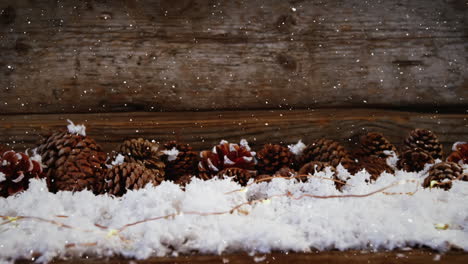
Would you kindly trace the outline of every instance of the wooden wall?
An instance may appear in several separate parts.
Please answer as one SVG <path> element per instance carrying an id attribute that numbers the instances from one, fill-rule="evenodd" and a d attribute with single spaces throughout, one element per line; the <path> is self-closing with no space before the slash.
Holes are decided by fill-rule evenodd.
<path id="1" fill-rule="evenodd" d="M 202 148 L 208 147 L 222 138 L 238 141 L 243 136 L 259 144 L 272 140 L 290 143 L 302 137 L 305 141 L 322 136 L 345 140 L 352 134 L 370 130 L 385 132 L 397 143 L 414 127 L 430 128 L 437 132 L 447 147 L 455 140 L 468 140 L 468 6 L 464 0 L 390 0 L 382 1 L 336 0 L 319 1 L 281 0 L 250 1 L 246 0 L 216 1 L 173 0 L 169 1 L 143 0 L 95 0 L 79 1 L 25 0 L 1 0 L 0 5 L 0 143 L 8 143 L 18 148 L 33 147 L 40 133 L 65 125 L 67 118 L 88 123 L 91 134 L 109 149 L 126 137 L 142 135 L 160 140 L 179 138 Z"/>

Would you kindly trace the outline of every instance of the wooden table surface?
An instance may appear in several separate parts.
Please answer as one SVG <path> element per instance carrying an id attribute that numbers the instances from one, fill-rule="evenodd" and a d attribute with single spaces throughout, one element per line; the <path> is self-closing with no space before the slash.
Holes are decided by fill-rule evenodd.
<path id="1" fill-rule="evenodd" d="M 61 263 L 88 264 L 101 263 L 105 262 L 110 264 L 125 263 L 133 264 L 140 263 L 223 263 L 227 263 L 231 264 L 242 263 L 380 263 L 384 264 L 423 263 L 468 263 L 468 253 L 459 251 L 453 251 L 445 253 L 441 253 L 433 251 L 417 249 L 418 250 L 404 251 L 378 252 L 354 251 L 331 251 L 307 253 L 283 253 L 259 254 L 252 256 L 245 254 L 231 254 L 218 256 L 212 255 L 183 256 L 177 257 L 168 257 L 152 258 L 145 260 L 139 260 L 139 261 L 121 258 L 100 259 L 94 258 L 88 258 L 65 260 L 57 260 L 52 263 Z"/>

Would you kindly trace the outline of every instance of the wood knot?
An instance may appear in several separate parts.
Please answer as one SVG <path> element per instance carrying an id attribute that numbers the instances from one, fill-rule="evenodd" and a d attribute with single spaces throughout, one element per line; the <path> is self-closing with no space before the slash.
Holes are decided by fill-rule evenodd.
<path id="1" fill-rule="evenodd" d="M 103 20 L 108 20 L 112 19 L 112 13 L 108 12 L 101 12 L 100 16 L 98 17 Z"/>
<path id="2" fill-rule="evenodd" d="M 294 17 L 292 15 L 288 14 L 289 15 L 281 15 L 277 20 L 275 24 L 277 28 L 280 32 L 286 32 L 290 31 L 292 27 L 296 25 L 296 21 Z"/>
<path id="3" fill-rule="evenodd" d="M 277 58 L 277 61 L 284 69 L 293 71 L 296 70 L 297 66 L 297 62 L 296 61 L 292 56 L 285 54 L 278 54 L 276 60 Z"/>
<path id="4" fill-rule="evenodd" d="M 19 40 L 17 40 L 14 47 L 15 51 L 19 54 L 24 54 L 28 52 L 30 49 L 32 47 Z"/>
<path id="5" fill-rule="evenodd" d="M 0 23 L 3 24 L 7 25 L 12 23 L 15 21 L 16 15 L 16 11 L 13 7 L 9 6 L 7 6 L 7 7 L 0 10 Z"/>

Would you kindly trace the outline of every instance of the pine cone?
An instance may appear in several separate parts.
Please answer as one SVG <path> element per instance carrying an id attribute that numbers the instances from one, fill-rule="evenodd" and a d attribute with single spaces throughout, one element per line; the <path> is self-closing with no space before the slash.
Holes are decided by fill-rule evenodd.
<path id="1" fill-rule="evenodd" d="M 38 178 L 42 176 L 42 165 L 37 161 L 30 158 L 27 154 L 13 151 L 7 151 L 0 155 L 0 196 L 6 197 L 27 189 L 29 185 L 29 180 L 32 178 Z"/>
<path id="2" fill-rule="evenodd" d="M 433 159 L 442 159 L 443 153 L 442 144 L 440 144 L 438 139 L 436 135 L 432 131 L 421 129 L 416 129 L 411 131 L 409 135 L 404 142 L 405 146 L 405 150 L 419 148 L 423 150 L 430 154 Z"/>
<path id="3" fill-rule="evenodd" d="M 284 167 L 275 172 L 274 176 L 291 177 L 293 177 L 297 175 L 297 172 L 293 169 L 286 167 Z"/>
<path id="4" fill-rule="evenodd" d="M 41 154 L 43 162 L 46 166 L 45 172 L 47 176 L 47 180 L 50 191 L 55 192 L 60 190 L 69 191 L 80 191 L 84 189 L 89 189 L 97 194 L 101 191 L 105 169 L 105 165 L 106 155 L 95 141 L 89 137 L 58 131 L 46 138 L 43 143 L 38 148 L 38 153 Z"/>
<path id="5" fill-rule="evenodd" d="M 142 188 L 146 186 L 146 184 L 150 183 L 156 186 L 157 185 L 164 180 L 164 176 L 160 174 L 159 175 L 157 170 L 151 169 L 146 168 L 143 164 L 134 162 L 125 163 L 115 166 L 109 170 L 105 177 L 104 192 L 117 196 L 121 196 L 127 192 L 127 190 L 136 190 Z"/>
<path id="6" fill-rule="evenodd" d="M 194 176 L 189 174 L 184 174 L 186 175 L 182 175 L 177 178 L 174 182 L 176 184 L 180 185 L 184 187 L 186 185 L 191 182 L 192 178 L 196 176 Z"/>
<path id="7" fill-rule="evenodd" d="M 258 162 L 256 166 L 259 173 L 267 174 L 271 174 L 275 172 L 284 167 L 293 167 L 294 157 L 293 153 L 286 147 L 276 144 L 266 144 L 257 154 L 257 158 Z"/>
<path id="8" fill-rule="evenodd" d="M 187 144 L 179 144 L 175 141 L 171 141 L 164 144 L 165 151 L 164 149 L 162 159 L 166 165 L 165 169 L 165 173 L 167 178 L 175 181 L 180 177 L 187 175 L 197 175 L 197 166 L 199 158 L 198 154 Z M 166 154 L 174 149 L 174 148 L 178 151 L 177 155 L 168 155 Z"/>
<path id="9" fill-rule="evenodd" d="M 371 132 L 363 135 L 359 138 L 359 145 L 356 152 L 356 157 L 371 156 L 381 158 L 386 158 L 390 155 L 384 153 L 388 151 L 392 151 L 396 152 L 396 147 L 392 144 L 380 133 L 375 132 Z"/>
<path id="10" fill-rule="evenodd" d="M 464 142 L 456 142 L 453 146 L 452 148 L 453 152 L 451 153 L 447 159 L 448 162 L 454 162 L 460 164 L 468 164 L 468 143 Z"/>
<path id="11" fill-rule="evenodd" d="M 222 171 L 218 173 L 218 176 L 225 176 L 234 177 L 233 179 L 234 181 L 239 183 L 241 186 L 245 186 L 250 179 L 251 178 L 255 178 L 256 174 L 256 172 L 254 171 L 250 171 L 245 169 L 233 167 L 228 168 L 222 170 Z"/>
<path id="12" fill-rule="evenodd" d="M 154 169 L 158 171 L 158 173 L 164 173 L 165 164 L 160 159 L 163 154 L 160 149 L 159 144 L 146 140 L 142 138 L 134 139 L 127 140 L 122 143 L 119 148 L 120 153 L 125 156 L 125 162 L 136 162 L 141 164 L 150 169 Z"/>
<path id="13" fill-rule="evenodd" d="M 374 181 L 384 172 L 390 173 L 394 173 L 394 170 L 387 164 L 385 159 L 376 157 L 377 156 L 363 156 L 365 157 L 360 157 L 355 165 L 349 168 L 348 169 L 351 174 L 355 174 L 360 171 L 364 169 L 371 175 L 371 180 Z"/>
<path id="14" fill-rule="evenodd" d="M 401 170 L 404 170 L 410 172 L 418 172 L 424 169 L 425 164 L 430 163 L 434 163 L 434 160 L 431 155 L 427 152 L 421 149 L 415 148 L 417 149 L 411 149 L 404 151 L 397 163 L 397 168 Z"/>
<path id="15" fill-rule="evenodd" d="M 339 143 L 335 141 L 327 139 L 320 139 L 309 145 L 305 148 L 302 155 L 300 159 L 302 166 L 309 162 L 313 161 L 328 162 L 331 166 L 336 167 L 341 163 L 345 168 L 349 166 L 354 163 L 349 154 L 343 146 Z"/>
<path id="16" fill-rule="evenodd" d="M 203 179 L 208 179 L 212 177 L 217 174 L 224 169 L 233 167 L 240 168 L 248 170 L 254 170 L 256 162 L 255 157 L 254 159 L 255 152 L 251 152 L 250 149 L 246 143 L 241 141 L 241 145 L 229 143 L 223 140 L 219 145 L 215 146 L 211 151 L 204 151 L 200 152 L 200 161 L 198 165 L 199 173 L 199 177 Z"/>
<path id="17" fill-rule="evenodd" d="M 452 187 L 452 181 L 456 180 L 460 180 L 462 177 L 463 169 L 458 164 L 451 162 L 441 162 L 434 165 L 429 171 L 429 176 L 425 178 L 423 183 L 423 187 L 427 188 L 428 187 L 435 187 L 442 188 L 446 191 Z"/>

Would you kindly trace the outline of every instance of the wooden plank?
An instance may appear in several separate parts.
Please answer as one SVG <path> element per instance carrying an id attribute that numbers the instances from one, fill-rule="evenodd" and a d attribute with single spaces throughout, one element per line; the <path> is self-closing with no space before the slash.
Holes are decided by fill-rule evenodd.
<path id="1" fill-rule="evenodd" d="M 415 264 L 440 263 L 463 264 L 468 262 L 468 254 L 461 252 L 457 252 L 439 253 L 426 250 L 397 251 L 385 252 L 368 252 L 355 250 L 342 252 L 338 251 L 331 251 L 308 253 L 282 253 L 258 254 L 255 256 L 249 256 L 246 254 L 229 254 L 218 256 L 209 255 L 207 256 L 199 255 L 191 256 L 169 257 L 152 258 L 145 260 L 131 261 L 142 264 L 163 263 L 201 263 L 206 264 L 217 263 L 227 263 L 231 264 L 250 263 L 254 264 L 259 263 L 296 263 L 294 264 L 327 263 L 347 264 L 349 263 L 366 264 L 370 263 L 375 264 L 389 264 L 387 263 L 397 264 L 410 263 Z M 92 264 L 105 262 L 110 264 L 125 263 L 131 260 L 126 260 L 122 258 L 99 259 L 93 258 L 86 259 L 74 259 L 65 261 L 61 260 L 57 260 L 52 263 Z"/>
<path id="2" fill-rule="evenodd" d="M 24 115 L 6 115 L 0 116 L 0 143 L 10 144 L 17 149 L 21 149 L 34 147 L 42 134 L 53 129 L 66 128 L 66 119 L 70 119 L 77 123 L 83 123 L 87 125 L 87 133 L 103 145 L 106 150 L 110 151 L 126 138 L 133 137 L 143 137 L 161 142 L 174 139 L 192 144 L 195 149 L 209 149 L 223 139 L 233 142 L 238 142 L 242 138 L 246 138 L 255 149 L 268 142 L 293 143 L 301 139 L 306 143 L 322 137 L 326 137 L 347 142 L 353 135 L 369 131 L 383 132 L 395 145 L 401 142 L 411 129 L 418 128 L 431 129 L 438 135 L 446 150 L 456 141 L 468 141 L 468 115 L 458 114 L 434 114 L 362 109 L 324 109 L 318 110 L 223 111 L 211 112 L 171 112 L 161 113 L 147 112 L 115 113 Z"/>
<path id="3" fill-rule="evenodd" d="M 124 1 L 58 1 L 36 0 L 32 9 L 30 0 L 3 0 L 0 5 L 0 113 L 108 112 L 113 111 L 158 110 L 183 110 L 301 108 L 328 106 L 379 107 L 395 108 L 410 107 L 442 110 L 448 107 L 463 112 L 468 108 L 468 7 L 464 1 L 389 0 L 372 2 L 359 0 L 299 1 L 267 0 L 262 2 L 238 0 L 217 2 L 185 0 L 162 1 L 156 0 Z"/>

